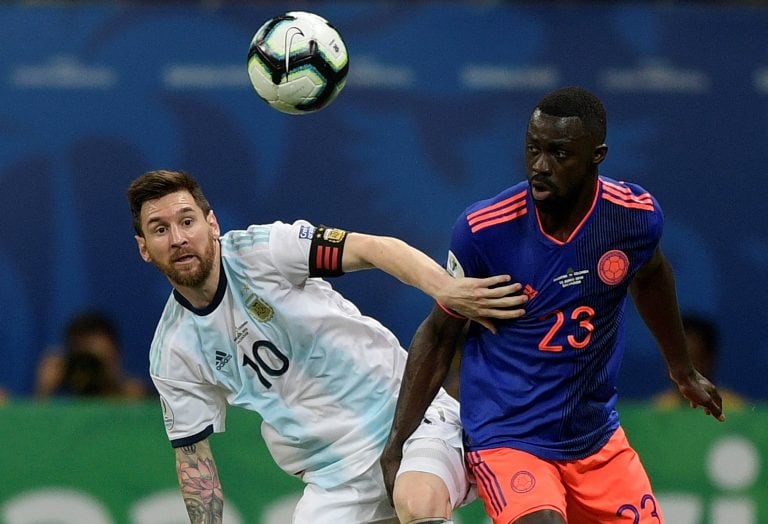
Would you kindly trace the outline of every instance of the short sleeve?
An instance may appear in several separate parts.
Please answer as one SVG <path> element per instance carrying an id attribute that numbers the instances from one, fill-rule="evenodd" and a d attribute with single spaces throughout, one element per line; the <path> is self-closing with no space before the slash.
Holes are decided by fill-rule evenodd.
<path id="1" fill-rule="evenodd" d="M 290 225 L 278 222 L 273 224 L 270 239 L 270 246 L 273 264 L 278 272 L 295 285 L 301 285 L 308 277 L 331 277 L 343 275 L 342 264 L 343 252 L 347 234 L 345 230 L 323 226 L 315 226 L 304 220 L 299 220 Z"/>
<path id="2" fill-rule="evenodd" d="M 270 252 L 275 269 L 294 285 L 301 286 L 309 276 L 309 254 L 316 227 L 304 220 L 299 220 L 289 224 L 277 222 L 272 225 L 270 236 Z"/>
<path id="3" fill-rule="evenodd" d="M 651 204 L 648 211 L 641 212 L 636 215 L 641 222 L 638 222 L 640 228 L 644 235 L 644 240 L 642 249 L 637 250 L 642 264 L 651 259 L 653 255 L 660 243 L 663 234 L 664 224 L 664 215 L 661 207 L 658 201 L 655 197 L 642 187 L 633 183 L 624 183 L 623 185 L 629 188 L 636 199 L 642 203 L 650 200 Z"/>
<path id="4" fill-rule="evenodd" d="M 152 380 L 159 393 L 166 432 L 171 443 L 174 448 L 192 444 L 201 441 L 213 433 L 223 432 L 225 428 L 226 406 L 226 398 L 217 387 L 209 384 L 201 384 L 160 378 L 153 376 Z"/>
<path id="5" fill-rule="evenodd" d="M 487 271 L 483 269 L 480 258 L 477 254 L 476 246 L 466 218 L 466 213 L 463 213 L 455 223 L 452 232 L 451 241 L 446 266 L 447 271 L 456 278 L 465 277 L 483 277 L 488 276 Z"/>

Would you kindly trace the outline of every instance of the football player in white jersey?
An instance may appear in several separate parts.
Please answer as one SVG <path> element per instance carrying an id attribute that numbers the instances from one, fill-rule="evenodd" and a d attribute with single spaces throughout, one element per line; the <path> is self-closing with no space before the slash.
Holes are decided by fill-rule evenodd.
<path id="1" fill-rule="evenodd" d="M 151 171 L 134 180 L 127 192 L 140 256 L 163 272 L 173 286 L 150 348 L 150 375 L 159 393 L 167 434 L 175 451 L 177 471 L 184 500 L 191 522 L 221 522 L 224 498 L 209 440 L 211 434 L 224 431 L 227 404 L 258 412 L 262 419 L 262 437 L 279 468 L 302 479 L 306 485 L 293 517 L 294 524 L 397 523 L 445 523 L 470 492 L 462 456 L 458 403 L 443 392 L 435 399 L 422 424 L 403 448 L 403 458 L 394 493 L 394 510 L 388 498 L 378 460 L 389 433 L 407 354 L 393 334 L 374 319 L 366 316 L 322 279 L 374 266 L 434 297 L 437 301 L 493 329 L 492 318 L 518 318 L 525 298 L 506 275 L 482 279 L 453 279 L 438 263 L 401 240 L 317 226 L 300 220 L 290 224 L 276 222 L 221 234 L 217 219 L 197 182 L 185 172 Z"/>

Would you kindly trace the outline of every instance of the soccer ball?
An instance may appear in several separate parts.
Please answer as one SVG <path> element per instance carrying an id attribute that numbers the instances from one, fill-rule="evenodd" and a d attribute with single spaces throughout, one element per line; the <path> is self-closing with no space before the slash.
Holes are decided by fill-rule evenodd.
<path id="1" fill-rule="evenodd" d="M 248 75 L 257 94 L 273 108 L 288 114 L 303 114 L 317 111 L 329 105 L 338 95 L 345 85 L 349 64 L 347 49 L 337 30 L 325 19 L 312 13 L 296 11 L 286 13 L 268 20 L 258 29 L 251 42 L 248 54 Z"/>

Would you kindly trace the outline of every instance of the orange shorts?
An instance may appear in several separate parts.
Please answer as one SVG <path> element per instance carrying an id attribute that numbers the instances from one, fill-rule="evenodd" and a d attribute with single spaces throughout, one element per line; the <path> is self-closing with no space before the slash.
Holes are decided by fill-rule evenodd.
<path id="1" fill-rule="evenodd" d="M 494 524 L 509 524 L 524 516 L 539 510 L 553 510 L 559 512 L 569 524 L 663 524 L 661 511 L 652 492 L 650 482 L 637 454 L 630 446 L 621 426 L 597 453 L 583 459 L 570 461 L 544 460 L 522 451 L 509 448 L 496 448 L 467 453 L 468 465 L 476 480 L 479 494 Z"/>

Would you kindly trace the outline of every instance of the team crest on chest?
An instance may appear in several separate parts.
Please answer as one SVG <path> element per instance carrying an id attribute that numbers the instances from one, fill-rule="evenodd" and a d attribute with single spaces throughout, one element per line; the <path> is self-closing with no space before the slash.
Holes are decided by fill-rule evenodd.
<path id="1" fill-rule="evenodd" d="M 624 252 L 620 250 L 610 250 L 602 255 L 598 262 L 597 268 L 600 279 L 607 285 L 615 285 L 621 282 L 628 274 L 630 265 L 628 258 Z"/>
<path id="2" fill-rule="evenodd" d="M 274 310 L 269 304 L 247 288 L 245 286 L 243 289 L 244 302 L 248 310 L 255 319 L 261 322 L 268 322 L 274 317 Z"/>

